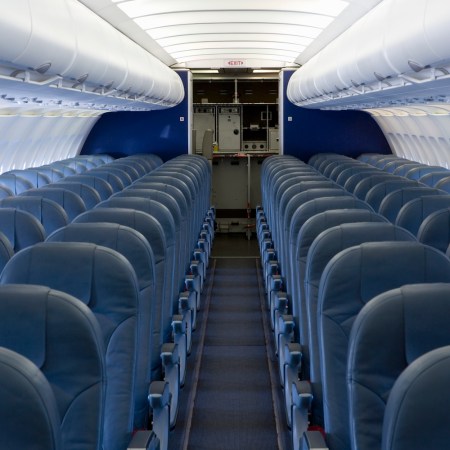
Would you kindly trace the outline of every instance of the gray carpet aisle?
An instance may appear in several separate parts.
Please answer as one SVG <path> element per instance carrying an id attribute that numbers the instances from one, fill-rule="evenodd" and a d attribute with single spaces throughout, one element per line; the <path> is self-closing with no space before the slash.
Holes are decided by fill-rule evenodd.
<path id="1" fill-rule="evenodd" d="M 258 286 L 256 258 L 217 258 L 216 263 L 205 337 L 188 446 L 188 450 L 242 450 L 246 449 L 273 450 L 278 448 L 277 438 L 270 380 L 265 343 Z"/>

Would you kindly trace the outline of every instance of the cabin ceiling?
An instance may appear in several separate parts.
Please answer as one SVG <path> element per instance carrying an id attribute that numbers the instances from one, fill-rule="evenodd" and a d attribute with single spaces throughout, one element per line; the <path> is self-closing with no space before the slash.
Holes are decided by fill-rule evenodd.
<path id="1" fill-rule="evenodd" d="M 79 0 L 84 4 L 140 45 L 152 53 L 169 66 L 190 69 L 235 67 L 244 68 L 272 68 L 297 67 L 305 62 L 382 0 L 230 0 L 224 1 L 204 0 Z"/>

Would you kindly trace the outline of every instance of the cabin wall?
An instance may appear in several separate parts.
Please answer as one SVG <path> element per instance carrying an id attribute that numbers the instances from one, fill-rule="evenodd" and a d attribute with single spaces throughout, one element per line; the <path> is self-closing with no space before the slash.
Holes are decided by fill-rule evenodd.
<path id="1" fill-rule="evenodd" d="M 179 71 L 179 75 L 182 80 L 186 95 L 180 104 L 169 109 L 145 112 L 117 112 L 104 114 L 95 125 L 87 138 L 82 150 L 81 154 L 99 154 L 106 153 L 116 157 L 121 157 L 141 153 L 152 153 L 161 157 L 164 161 L 189 152 L 191 140 L 190 132 L 191 102 L 191 76 L 189 71 Z"/>
<path id="2" fill-rule="evenodd" d="M 292 155 L 306 161 L 314 154 L 328 152 L 340 153 L 351 157 L 355 157 L 362 153 L 371 152 L 385 154 L 393 153 L 382 131 L 374 119 L 367 113 L 360 111 L 327 111 L 307 109 L 296 106 L 287 99 L 286 88 L 290 78 L 295 71 L 281 71 L 282 95 L 282 113 L 280 117 L 282 132 L 282 152 L 287 155 Z"/>

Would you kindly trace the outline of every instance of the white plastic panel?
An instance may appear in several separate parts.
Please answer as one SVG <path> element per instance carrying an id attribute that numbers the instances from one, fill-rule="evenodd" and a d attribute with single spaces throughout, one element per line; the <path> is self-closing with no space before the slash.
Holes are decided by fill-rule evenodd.
<path id="1" fill-rule="evenodd" d="M 386 137 L 395 155 L 430 165 L 437 165 L 448 168 L 450 160 L 450 105 L 439 105 L 415 105 L 411 107 L 376 109 L 367 110 L 375 119 Z"/>
<path id="2" fill-rule="evenodd" d="M 384 0 L 349 28 L 292 75 L 288 88 L 288 98 L 297 105 L 320 108 L 357 108 L 358 103 L 370 104 L 381 98 L 385 100 L 392 99 L 396 89 L 402 89 L 402 97 L 409 95 L 414 99 L 418 91 L 422 91 L 418 97 L 420 101 L 426 102 L 429 97 L 426 92 L 436 80 L 445 80 L 449 77 L 450 59 L 450 46 L 446 45 L 450 39 L 450 2 L 435 0 L 410 1 L 406 0 Z M 450 98 L 447 85 L 443 94 Z"/>
<path id="3" fill-rule="evenodd" d="M 15 169 L 21 169 L 38 166 L 78 155 L 85 140 L 91 129 L 100 116 L 98 113 L 80 111 L 76 114 L 66 111 L 56 111 L 50 114 L 34 110 L 28 110 L 18 114 L 3 108 L 0 112 L 0 149 L 0 173 Z"/>

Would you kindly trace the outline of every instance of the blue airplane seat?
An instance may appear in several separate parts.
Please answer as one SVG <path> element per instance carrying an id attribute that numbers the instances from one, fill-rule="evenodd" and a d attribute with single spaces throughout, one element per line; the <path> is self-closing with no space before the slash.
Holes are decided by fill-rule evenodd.
<path id="1" fill-rule="evenodd" d="M 416 242 L 369 242 L 342 251 L 329 262 L 321 277 L 318 302 L 318 338 L 320 358 L 320 378 L 312 380 L 313 392 L 318 388 L 323 390 L 324 427 L 329 450 L 348 450 L 350 446 L 349 403 L 347 395 L 346 373 L 349 343 L 349 337 L 353 323 L 362 306 L 381 293 L 408 284 L 450 282 L 450 260 L 443 254 L 435 249 Z"/>
<path id="2" fill-rule="evenodd" d="M 332 161 L 338 159 L 342 160 L 346 160 L 349 158 L 344 155 L 335 153 L 328 152 L 324 153 L 318 153 L 310 157 L 307 164 L 317 169 L 319 169 L 320 165 L 325 162 L 330 161 Z"/>
<path id="3" fill-rule="evenodd" d="M 141 177 L 147 174 L 148 172 L 147 163 L 134 157 L 128 156 L 129 157 L 124 157 L 119 159 L 120 163 L 125 164 L 132 168 L 138 173 L 139 177 Z"/>
<path id="4" fill-rule="evenodd" d="M 83 175 L 88 176 L 93 176 L 104 180 L 111 186 L 113 194 L 119 192 L 125 188 L 124 184 L 120 177 L 108 170 L 101 168 L 96 168 L 88 171 Z"/>
<path id="5" fill-rule="evenodd" d="M 360 181 L 367 179 L 369 177 L 376 175 L 380 175 L 384 176 L 389 175 L 378 169 L 374 167 L 372 169 L 365 171 L 361 172 L 357 172 L 349 176 L 349 177 L 345 182 L 343 187 L 349 192 L 354 194 L 355 190 Z M 362 195 L 361 198 L 365 198 Z"/>
<path id="6" fill-rule="evenodd" d="M 132 182 L 133 182 L 140 178 L 141 176 L 139 172 L 136 169 L 131 163 L 131 162 L 128 164 L 120 158 L 109 163 L 105 166 L 109 169 L 110 168 L 119 169 L 125 172 L 131 178 Z"/>
<path id="7" fill-rule="evenodd" d="M 448 404 L 450 400 L 450 394 L 448 381 L 450 374 L 450 346 L 445 346 L 431 351 L 420 357 L 404 370 L 395 383 L 388 401 L 384 419 L 383 428 L 382 450 L 421 450 L 427 448 L 446 448 L 450 439 L 450 425 L 448 417 Z"/>
<path id="8" fill-rule="evenodd" d="M 397 159 L 393 159 L 386 164 L 383 168 L 383 170 L 389 173 L 393 173 L 399 168 L 403 166 L 407 167 L 405 166 L 411 165 L 408 170 L 414 167 L 411 166 L 416 166 L 421 165 L 421 164 L 407 159 L 401 158 L 395 158 Z"/>
<path id="9" fill-rule="evenodd" d="M 182 212 L 176 199 L 168 193 L 157 189 L 126 189 L 113 195 L 110 200 L 117 198 L 140 198 L 149 199 L 160 203 L 168 209 L 172 215 L 175 227 L 175 247 L 177 250 L 176 255 L 177 261 L 175 265 L 176 267 L 175 275 L 174 279 L 176 288 L 179 290 L 184 286 L 184 261 L 182 258 L 182 250 L 184 243 L 182 237 L 184 232 Z"/>
<path id="10" fill-rule="evenodd" d="M 5 173 L 9 174 L 13 174 L 25 179 L 32 183 L 33 187 L 41 187 L 53 181 L 48 175 L 44 173 L 44 171 L 37 168 L 31 168 L 29 169 L 25 169 L 21 170 L 17 169 L 6 172 Z"/>
<path id="11" fill-rule="evenodd" d="M 47 185 L 46 188 L 57 189 L 65 189 L 71 191 L 75 193 L 81 197 L 87 209 L 91 209 L 102 200 L 98 192 L 92 187 L 84 183 L 74 181 L 70 181 L 61 180 L 61 181 Z"/>
<path id="12" fill-rule="evenodd" d="M 348 162 L 344 162 L 340 164 L 333 169 L 329 175 L 330 179 L 337 182 L 338 177 L 339 177 L 342 172 L 348 169 L 357 168 L 361 169 L 366 168 L 373 169 L 373 167 L 367 164 L 357 160 L 353 160 Z"/>
<path id="13" fill-rule="evenodd" d="M 417 239 L 424 244 L 429 245 L 445 253 L 449 247 L 450 239 L 450 208 L 445 208 L 434 212 L 424 219 L 417 233 Z"/>
<path id="14" fill-rule="evenodd" d="M 29 360 L 23 356 L 6 348 L 0 347 L 0 422 L 1 426 L 0 439 L 0 448 L 7 449 L 62 450 L 70 447 L 62 447 L 60 428 L 60 419 L 57 405 L 51 388 L 47 380 L 40 370 Z"/>
<path id="15" fill-rule="evenodd" d="M 359 166 L 356 165 L 348 167 L 341 171 L 336 179 L 336 183 L 343 187 L 344 187 L 346 183 L 349 178 L 356 174 L 367 174 L 365 175 L 381 173 L 381 170 L 369 165 Z"/>
<path id="16" fill-rule="evenodd" d="M 368 192 L 374 187 L 381 183 L 390 181 L 400 183 L 404 183 L 404 185 L 400 185 L 400 187 L 406 187 L 416 185 L 417 187 L 418 183 L 417 182 L 401 177 L 386 173 L 367 176 L 363 176 L 354 189 L 353 194 L 362 199 L 366 201 Z"/>
<path id="17" fill-rule="evenodd" d="M 304 223 L 311 217 L 317 214 L 328 210 L 339 209 L 366 209 L 372 212 L 372 208 L 366 203 L 348 194 L 340 195 L 334 197 L 326 197 L 314 198 L 305 202 L 295 210 L 290 223 L 290 227 L 286 237 L 286 261 L 290 269 L 286 275 L 288 292 L 292 292 L 293 286 L 293 280 L 296 275 L 292 266 L 294 254 L 297 242 L 297 236 Z"/>
<path id="18" fill-rule="evenodd" d="M 419 187 L 408 187 L 395 190 L 387 194 L 382 200 L 377 211 L 387 218 L 390 222 L 395 223 L 398 213 L 405 204 L 417 198 L 424 196 L 428 196 L 445 195 L 445 191 L 428 187 L 429 186 L 423 186 Z"/>
<path id="19" fill-rule="evenodd" d="M 104 405 L 103 449 L 124 450 L 132 438 L 135 402 L 146 401 L 149 394 L 147 365 L 143 363 L 143 354 L 138 351 L 140 344 L 138 339 L 143 319 L 139 311 L 140 306 L 138 281 L 133 268 L 126 258 L 116 251 L 90 243 L 70 242 L 44 242 L 28 248 L 14 255 L 5 268 L 1 276 L 1 283 L 6 284 L 22 284 L 43 285 L 62 291 L 79 299 L 91 309 L 100 325 L 106 363 L 106 395 Z M 169 394 L 166 386 L 159 382 L 150 386 L 151 392 L 149 401 L 155 406 L 159 404 L 158 410 L 154 414 L 154 429 L 166 449 L 169 411 Z M 70 352 L 64 352 L 64 361 L 71 361 Z M 88 408 L 84 408 L 82 415 L 90 414 Z M 156 403 L 152 397 L 156 389 Z M 69 327 L 70 321 L 64 325 Z"/>
<path id="20" fill-rule="evenodd" d="M 440 180 L 435 184 L 435 188 L 443 190 L 447 193 L 450 193 L 450 173 L 449 176 L 445 177 Z"/>
<path id="21" fill-rule="evenodd" d="M 41 197 L 23 196 L 15 196 L 0 200 L 0 208 L 15 208 L 19 210 L 25 211 L 33 215 L 42 225 L 47 235 L 55 230 L 68 224 L 69 220 L 67 214 L 61 206 L 52 200 Z"/>
<path id="22" fill-rule="evenodd" d="M 298 233 L 296 245 L 291 256 L 291 271 L 295 276 L 292 283 L 290 316 L 282 315 L 288 311 L 273 311 L 276 342 L 278 342 L 280 374 L 285 391 L 285 404 L 289 424 L 292 424 L 290 415 L 292 403 L 291 387 L 293 381 L 297 380 L 300 374 L 300 379 L 310 379 L 309 337 L 308 302 L 306 294 L 306 266 L 308 253 L 315 239 L 323 232 L 329 228 L 346 223 L 375 222 L 386 222 L 383 217 L 367 209 L 335 209 L 327 210 L 312 216 L 305 221 Z M 293 320 L 295 329 L 293 333 L 284 333 L 289 328 L 284 325 Z M 292 357 L 295 351 L 301 351 L 302 355 L 301 360 L 297 361 Z M 290 343 L 293 337 L 300 347 L 292 347 Z"/>
<path id="23" fill-rule="evenodd" d="M 405 230 L 390 223 L 384 222 L 377 222 L 376 214 L 371 222 L 345 223 L 329 228 L 318 235 L 310 246 L 307 256 L 304 282 L 305 286 L 305 293 L 308 335 L 306 343 L 302 343 L 302 352 L 305 358 L 309 358 L 309 380 L 320 380 L 320 362 L 318 336 L 317 311 L 318 307 L 319 289 L 322 274 L 330 260 L 340 252 L 348 248 L 367 242 L 394 241 L 415 241 L 414 236 Z M 313 415 L 319 423 L 323 423 L 322 400 L 322 392 L 319 384 L 315 390 L 315 397 L 318 401 L 313 403 Z M 288 370 L 294 370 L 299 371 L 294 367 Z"/>
<path id="24" fill-rule="evenodd" d="M 132 185 L 116 195 L 119 196 L 143 196 L 145 199 L 152 191 L 158 191 L 164 194 L 168 195 L 174 199 L 181 215 L 180 231 L 181 235 L 180 241 L 181 243 L 180 252 L 180 256 L 182 264 L 182 268 L 183 276 L 189 268 L 189 264 L 191 248 L 188 236 L 190 232 L 189 207 L 186 199 L 182 192 L 175 186 L 160 181 L 158 182 L 151 182 L 143 184 Z M 179 289 L 184 289 L 184 278 L 178 282 L 180 282 Z"/>
<path id="25" fill-rule="evenodd" d="M 398 213 L 395 224 L 408 230 L 416 236 L 423 221 L 432 213 L 445 208 L 450 208 L 450 195 L 446 195 L 424 196 L 410 201 L 403 206 Z"/>
<path id="26" fill-rule="evenodd" d="M 47 401 L 55 400 L 57 407 L 57 429 L 61 439 L 62 450 L 102 450 L 104 408 L 106 382 L 104 340 L 98 321 L 90 309 L 79 300 L 65 293 L 44 286 L 24 284 L 11 284 L 16 277 L 23 278 L 26 283 L 27 275 L 19 275 L 18 272 L 26 272 L 21 254 L 16 254 L 6 266 L 0 278 L 0 346 L 18 353 L 32 362 L 42 372 L 49 384 L 50 388 Z M 23 413 L 21 433 L 34 425 L 35 421 L 30 415 L 28 402 L 23 392 L 15 397 L 16 403 L 8 413 L 19 412 Z M 35 444 L 39 445 L 41 439 L 39 435 Z M 30 443 L 26 448 L 36 448 Z M 41 376 L 34 370 L 37 379 Z M 5 379 L 0 384 L 3 390 Z M 40 260 L 33 265 L 44 263 Z M 1 446 L 8 449 L 17 447 Z M 0 442 L 5 433 L 1 433 Z"/>
<path id="27" fill-rule="evenodd" d="M 147 241 L 153 253 L 155 268 L 155 286 L 156 290 L 151 320 L 152 320 L 151 328 L 154 335 L 152 341 L 152 347 L 150 351 L 152 359 L 151 365 L 152 369 L 152 378 L 155 379 L 161 377 L 161 369 L 160 350 L 161 346 L 164 342 L 162 330 L 163 314 L 166 307 L 164 303 L 166 289 L 164 276 L 166 265 L 166 244 L 164 232 L 160 223 L 152 216 L 136 209 L 112 208 L 97 208 L 87 211 L 76 218 L 72 223 L 110 223 L 117 224 L 129 227 L 137 231 L 143 235 Z"/>
<path id="28" fill-rule="evenodd" d="M 25 211 L 19 210 L 15 208 L 0 208 L 0 230 L 6 237 L 11 244 L 12 247 L 15 253 L 29 246 L 45 241 L 46 234 L 42 224 L 31 214 Z"/>
<path id="29" fill-rule="evenodd" d="M 14 253 L 14 250 L 10 242 L 4 233 L 0 232 L 0 274 L 7 262 L 10 260 Z"/>
<path id="30" fill-rule="evenodd" d="M 95 175 L 90 174 L 87 172 L 82 174 L 74 175 L 66 177 L 58 183 L 62 183 L 71 182 L 81 183 L 91 187 L 99 194 L 101 201 L 107 199 L 113 194 L 113 190 L 111 186 L 107 181 L 102 178 Z"/>
<path id="31" fill-rule="evenodd" d="M 405 176 L 410 179 L 418 180 L 418 181 L 424 176 L 431 173 L 440 173 L 445 170 L 445 168 L 441 166 L 436 166 L 422 165 L 424 166 L 415 167 L 411 169 L 407 172 Z M 450 171 L 447 170 L 448 176 L 450 176 Z"/>
<path id="32" fill-rule="evenodd" d="M 75 169 L 66 164 L 62 161 L 56 161 L 44 166 L 43 167 L 55 169 L 56 170 L 63 174 L 63 177 L 71 175 L 75 175 L 77 173 Z"/>
<path id="33" fill-rule="evenodd" d="M 335 183 L 330 180 L 325 180 L 321 181 L 302 181 L 296 185 L 289 187 L 281 198 L 279 209 L 279 217 L 277 221 L 277 240 L 276 242 L 277 250 L 280 254 L 279 259 L 282 266 L 287 262 L 287 242 L 286 238 L 289 234 L 290 225 L 292 217 L 297 208 L 307 201 L 314 198 L 325 197 L 343 196 L 348 194 Z M 261 255 L 263 255 L 263 250 L 264 240 L 260 239 L 260 247 Z"/>
<path id="34" fill-rule="evenodd" d="M 171 320 L 173 314 L 177 314 L 177 303 L 179 291 L 175 276 L 179 271 L 176 254 L 178 250 L 175 246 L 176 240 L 174 219 L 169 209 L 161 203 L 149 198 L 129 197 L 114 197 L 100 203 L 97 208 L 120 208 L 131 209 L 141 211 L 155 218 L 161 226 L 164 233 L 165 241 L 164 281 L 163 284 L 166 287 L 162 293 L 162 311 L 161 315 L 162 319 L 161 331 L 162 335 L 162 342 L 169 342 L 172 333 Z"/>
<path id="35" fill-rule="evenodd" d="M 445 178 L 450 178 L 450 171 L 448 170 L 442 169 L 444 170 L 432 172 L 422 176 L 418 181 L 431 187 L 436 187 L 436 184 L 441 180 Z"/>
<path id="36" fill-rule="evenodd" d="M 124 170 L 120 168 L 115 167 L 108 164 L 106 164 L 102 166 L 95 169 L 91 169 L 88 173 L 96 173 L 97 171 L 102 172 L 107 172 L 118 177 L 122 183 L 124 187 L 124 188 L 132 184 L 133 181 L 129 174 Z"/>
<path id="37" fill-rule="evenodd" d="M 408 161 L 401 164 L 394 169 L 393 173 L 394 175 L 406 177 L 406 175 L 411 169 L 424 167 L 424 164 L 412 161 Z"/>
<path id="38" fill-rule="evenodd" d="M 62 171 L 55 168 L 50 165 L 44 165 L 42 166 L 36 167 L 37 170 L 47 176 L 50 180 L 50 182 L 55 182 L 61 179 L 65 176 L 63 172 Z"/>
<path id="39" fill-rule="evenodd" d="M 146 371 L 148 375 L 147 383 L 159 379 L 161 374 L 153 371 L 152 364 L 154 357 L 150 351 L 157 351 L 156 357 L 160 356 L 161 349 L 159 336 L 152 330 L 154 311 L 157 307 L 156 294 L 155 262 L 153 252 L 146 238 L 140 233 L 132 228 L 113 223 L 73 223 L 58 230 L 47 238 L 47 242 L 88 242 L 115 250 L 121 254 L 130 262 L 137 276 L 139 287 L 139 302 L 143 325 L 140 330 L 139 343 L 140 341 L 139 351 L 143 353 L 142 363 L 147 366 Z M 138 397 L 135 405 L 134 428 L 143 429 L 148 426 L 149 408 L 145 397 Z M 178 391 L 178 369 L 177 364 L 165 367 L 166 377 L 172 376 L 172 383 L 176 385 L 176 390 L 170 389 L 173 393 L 171 407 L 176 412 L 175 402 L 177 401 L 176 391 Z M 157 346 L 151 341 L 158 339 Z M 175 350 L 165 347 L 166 352 Z"/>
<path id="40" fill-rule="evenodd" d="M 438 283 L 430 284 L 407 285 L 380 294 L 363 307 L 353 325 L 350 337 L 348 363 L 348 393 L 350 401 L 350 424 L 352 449 L 382 448 L 383 418 L 387 413 L 386 419 L 393 421 L 388 427 L 395 427 L 394 423 L 401 418 L 388 413 L 388 405 L 396 395 L 394 387 L 403 371 L 415 364 L 421 356 L 439 347 L 450 345 L 450 331 L 447 320 L 450 310 L 450 284 Z M 430 425 L 435 421 L 448 420 L 448 413 L 440 418 L 433 409 L 419 411 L 412 407 L 411 414 L 425 417 L 431 415 Z M 420 398 L 433 396 L 436 386 L 432 384 L 413 400 L 420 403 Z M 408 448 L 436 448 L 433 433 L 425 432 L 429 439 L 429 444 L 421 447 L 412 446 Z M 406 435 L 415 431 L 411 428 Z"/>
<path id="41" fill-rule="evenodd" d="M 12 192 L 13 195 L 17 195 L 31 188 L 35 187 L 30 181 L 22 177 L 12 173 L 4 173 L 0 175 L 0 186 L 5 188 Z"/>
<path id="42" fill-rule="evenodd" d="M 36 188 L 28 190 L 21 194 L 19 196 L 44 198 L 55 202 L 63 208 L 67 215 L 69 222 L 73 220 L 78 215 L 86 211 L 86 207 L 84 202 L 80 196 L 74 192 L 63 188 L 57 189 L 53 187 L 52 188 L 46 187 L 40 188 Z"/>
<path id="43" fill-rule="evenodd" d="M 374 163 L 374 166 L 383 170 L 385 170 L 385 168 L 389 163 L 394 162 L 398 164 L 400 164 L 403 162 L 407 162 L 408 160 L 404 158 L 393 155 L 383 155 L 386 157 L 380 159 Z"/>

